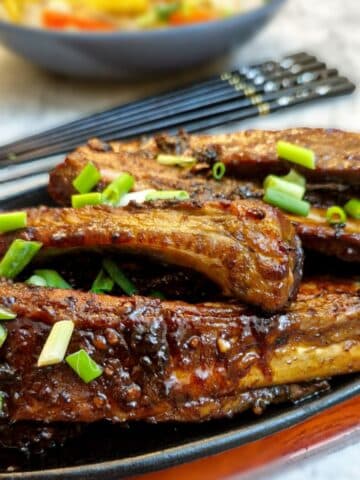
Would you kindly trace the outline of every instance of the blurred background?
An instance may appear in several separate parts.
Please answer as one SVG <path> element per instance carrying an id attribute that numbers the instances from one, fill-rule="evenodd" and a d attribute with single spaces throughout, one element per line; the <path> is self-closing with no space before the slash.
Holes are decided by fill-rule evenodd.
<path id="1" fill-rule="evenodd" d="M 360 75 L 360 4 L 358 0 L 288 0 L 275 17 L 260 33 L 242 47 L 223 59 L 207 66 L 161 76 L 140 78 L 126 82 L 111 81 L 80 80 L 47 73 L 33 66 L 0 46 L 0 100 L 1 104 L 0 117 L 0 143 L 4 143 L 44 129 L 120 103 L 145 96 L 187 82 L 240 65 L 251 64 L 268 59 L 275 59 L 289 53 L 305 50 L 316 55 L 332 67 L 337 68 L 355 83 L 359 85 Z M 358 91 L 350 96 L 289 110 L 282 113 L 243 122 L 226 128 L 226 130 L 240 128 L 278 128 L 298 125 L 315 126 L 329 126 L 355 130 L 360 129 L 360 95 Z"/>
<path id="2" fill-rule="evenodd" d="M 0 45 L 0 145 L 103 109 L 164 90 L 242 65 L 252 64 L 268 59 L 274 59 L 302 50 L 313 53 L 332 67 L 337 68 L 357 85 L 360 85 L 360 0 L 288 0 L 270 22 L 257 35 L 225 57 L 207 65 L 169 74 L 144 76 L 131 80 L 94 80 L 73 78 L 49 73 L 35 66 Z M 285 128 L 295 126 L 334 127 L 360 131 L 360 94 L 358 89 L 354 94 L 292 109 L 266 117 L 261 117 L 222 127 L 221 132 L 249 128 Z M 360 443 L 351 441 L 336 445 L 338 450 L 330 455 L 311 458 L 300 465 L 296 464 L 281 472 L 273 472 L 274 477 L 280 480 L 298 480 L 303 479 L 322 480 L 335 478 L 345 480 L 358 480 L 360 471 L 359 467 Z"/>

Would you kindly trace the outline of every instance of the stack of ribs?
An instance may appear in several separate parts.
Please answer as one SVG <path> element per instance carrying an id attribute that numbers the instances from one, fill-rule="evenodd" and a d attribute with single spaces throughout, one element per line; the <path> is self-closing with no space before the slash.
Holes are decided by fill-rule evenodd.
<path id="1" fill-rule="evenodd" d="M 300 400 L 328 389 L 330 377 L 360 371 L 360 285 L 355 276 L 314 275 L 318 264 L 335 265 L 337 271 L 356 273 L 356 266 L 360 259 L 360 220 L 348 219 L 346 226 L 334 227 L 326 222 L 324 212 L 330 204 L 342 204 L 360 193 L 360 134 L 320 129 L 293 129 L 282 131 L 247 131 L 228 135 L 190 136 L 181 131 L 177 136 L 159 135 L 153 138 L 125 143 L 105 143 L 95 138 L 71 154 L 50 175 L 49 194 L 59 206 L 27 209 L 28 223 L 25 229 L 0 235 L 0 257 L 4 254 L 14 239 L 37 240 L 43 245 L 35 260 L 38 265 L 57 266 L 74 288 L 65 290 L 30 286 L 18 281 L 0 281 L 0 305 L 16 313 L 16 319 L 7 323 L 8 337 L 0 352 L 0 390 L 4 396 L 0 444 L 10 446 L 19 441 L 19 425 L 31 439 L 31 428 L 39 435 L 39 428 L 49 429 L 52 424 L 80 424 L 97 421 L 126 422 L 134 420 L 196 422 L 232 416 L 249 408 L 259 414 L 271 403 Z M 308 180 L 307 198 L 313 205 L 307 218 L 287 214 L 262 202 L 262 179 L 269 173 L 286 173 L 290 166 L 277 158 L 275 146 L 280 139 L 311 148 L 316 154 L 316 170 L 298 169 Z M 135 178 L 134 190 L 186 190 L 191 198 L 185 201 L 156 201 L 119 207 L 97 206 L 74 209 L 69 207 L 74 189 L 72 183 L 89 161 L 101 172 L 101 181 L 96 188 L 100 191 L 122 172 L 130 172 Z M 75 328 L 68 350 L 70 354 L 82 348 L 103 368 L 103 375 L 87 385 L 63 362 L 49 367 L 37 368 L 37 360 L 53 324 L 65 319 L 74 321 Z M 88 292 L 88 284 L 104 254 L 116 259 L 136 283 L 139 292 L 132 296 L 94 294 Z M 162 153 L 195 157 L 197 161 L 193 167 L 184 169 L 160 164 L 155 159 Z M 220 182 L 211 178 L 211 167 L 219 160 L 227 166 L 227 173 Z M 166 300 L 148 296 L 153 287 L 166 293 Z M 309 257 L 312 263 L 312 275 L 303 277 Z"/>

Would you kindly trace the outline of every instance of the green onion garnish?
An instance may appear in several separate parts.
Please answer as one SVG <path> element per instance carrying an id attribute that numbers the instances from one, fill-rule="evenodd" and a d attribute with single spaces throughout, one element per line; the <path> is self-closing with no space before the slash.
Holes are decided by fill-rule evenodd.
<path id="1" fill-rule="evenodd" d="M 224 163 L 220 162 L 217 162 L 213 165 L 212 170 L 212 174 L 214 179 L 217 180 L 221 180 L 223 177 L 226 171 L 226 167 Z"/>
<path id="2" fill-rule="evenodd" d="M 159 164 L 173 166 L 183 166 L 181 167 L 191 166 L 195 164 L 196 163 L 196 159 L 195 157 L 187 156 L 169 155 L 165 154 L 161 154 L 157 156 L 157 161 Z"/>
<path id="3" fill-rule="evenodd" d="M 27 279 L 25 283 L 29 285 L 41 287 L 47 287 L 48 285 L 46 281 L 43 277 L 37 275 L 33 275 Z"/>
<path id="4" fill-rule="evenodd" d="M 345 212 L 341 207 L 337 206 L 332 206 L 327 209 L 326 214 L 326 218 L 327 222 L 331 225 L 335 225 L 344 224 L 346 223 L 347 217 Z"/>
<path id="5" fill-rule="evenodd" d="M 42 367 L 57 364 L 63 361 L 67 349 L 74 329 L 74 324 L 71 320 L 58 321 L 53 325 L 49 335 L 44 345 L 38 360 L 37 365 L 38 367 Z"/>
<path id="6" fill-rule="evenodd" d="M 2 327 L 4 326 L 0 324 L 0 348 L 2 347 L 7 337 L 8 333 L 5 327 Z"/>
<path id="7" fill-rule="evenodd" d="M 306 187 L 306 181 L 305 177 L 299 174 L 296 170 L 292 169 L 291 169 L 287 175 L 280 177 L 284 180 L 301 186 Z"/>
<path id="8" fill-rule="evenodd" d="M 75 208 L 80 208 L 89 205 L 98 205 L 102 203 L 102 195 L 103 194 L 94 192 L 95 193 L 79 194 L 72 195 L 72 207 Z"/>
<path id="9" fill-rule="evenodd" d="M 360 219 L 360 199 L 352 198 L 345 204 L 344 208 L 347 214 L 352 217 L 356 219 Z"/>
<path id="10" fill-rule="evenodd" d="M 164 300 L 166 299 L 165 295 L 161 292 L 157 290 L 152 290 L 149 294 L 150 297 L 154 298 L 158 298 Z"/>
<path id="11" fill-rule="evenodd" d="M 25 228 L 27 224 L 27 216 L 26 212 L 13 212 L 9 213 L 0 214 L 0 232 L 3 233 L 16 230 L 18 229 Z"/>
<path id="12" fill-rule="evenodd" d="M 73 184 L 74 188 L 81 194 L 84 194 L 88 193 L 97 185 L 101 178 L 101 174 L 100 173 L 93 163 L 89 162 L 82 170 L 78 176 L 74 179 Z"/>
<path id="13" fill-rule="evenodd" d="M 165 191 L 158 191 L 150 192 L 146 195 L 145 200 L 145 201 L 166 200 L 186 200 L 190 198 L 189 194 L 185 191 L 179 190 L 171 190 Z"/>
<path id="14" fill-rule="evenodd" d="M 179 10 L 180 6 L 179 2 L 174 2 L 176 3 L 162 4 L 156 5 L 154 9 L 157 17 L 160 21 L 168 21 L 170 17 L 175 11 Z"/>
<path id="15" fill-rule="evenodd" d="M 103 259 L 103 266 L 106 271 L 114 282 L 128 295 L 133 295 L 137 293 L 137 290 L 135 286 L 125 275 L 122 271 L 116 264 L 115 262 L 109 259 Z"/>
<path id="16" fill-rule="evenodd" d="M 68 364 L 78 375 L 85 383 L 88 383 L 99 377 L 103 371 L 101 367 L 93 360 L 85 350 L 82 349 L 72 354 L 67 356 L 65 360 Z"/>
<path id="17" fill-rule="evenodd" d="M 266 203 L 270 204 L 283 210 L 290 213 L 301 216 L 308 216 L 310 209 L 310 203 L 296 198 L 276 189 L 272 188 L 268 188 L 265 192 L 263 199 Z"/>
<path id="18" fill-rule="evenodd" d="M 107 292 L 111 292 L 114 286 L 114 282 L 112 278 L 111 278 L 105 273 L 103 269 L 102 269 L 97 276 L 91 287 L 91 292 L 96 293 L 98 294 Z"/>
<path id="19" fill-rule="evenodd" d="M 51 288 L 70 289 L 72 288 L 70 284 L 63 279 L 55 270 L 47 269 L 43 269 L 39 270 L 35 270 L 35 275 L 39 277 L 42 277 L 46 282 L 46 286 Z"/>
<path id="20" fill-rule="evenodd" d="M 34 241 L 26 241 L 21 239 L 17 239 L 13 241 L 0 263 L 0 277 L 14 278 L 30 263 L 32 259 L 40 249 L 42 245 L 42 243 Z"/>
<path id="21" fill-rule="evenodd" d="M 5 394 L 2 392 L 0 392 L 0 414 L 3 413 L 4 409 L 5 398 Z"/>
<path id="22" fill-rule="evenodd" d="M 282 141 L 277 141 L 276 147 L 277 155 L 281 158 L 297 164 L 309 169 L 315 169 L 315 153 L 311 150 L 288 142 Z"/>
<path id="23" fill-rule="evenodd" d="M 0 307 L 0 320 L 12 320 L 16 318 L 17 314 L 9 310 L 2 307 Z"/>
<path id="24" fill-rule="evenodd" d="M 284 193 L 299 199 L 302 199 L 305 193 L 305 187 L 299 185 L 285 180 L 284 179 L 274 175 L 268 175 L 264 181 L 264 189 L 273 188 L 283 192 Z"/>
<path id="25" fill-rule="evenodd" d="M 133 187 L 135 180 L 133 176 L 127 173 L 123 173 L 112 182 L 108 185 L 102 193 L 102 202 L 114 206 L 116 206 L 124 195 L 128 193 Z"/>

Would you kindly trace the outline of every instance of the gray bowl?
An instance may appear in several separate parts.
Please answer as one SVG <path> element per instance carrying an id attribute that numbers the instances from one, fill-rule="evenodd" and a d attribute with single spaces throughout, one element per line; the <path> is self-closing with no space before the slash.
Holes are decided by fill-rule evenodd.
<path id="1" fill-rule="evenodd" d="M 85 77 L 126 78 L 161 73 L 171 70 L 190 68 L 221 56 L 232 48 L 245 42 L 256 32 L 274 15 L 285 0 L 271 0 L 261 7 L 227 19 L 188 26 L 147 31 L 99 33 L 62 32 L 24 27 L 0 21 L 0 41 L 10 49 L 36 64 L 53 72 L 69 75 Z"/>

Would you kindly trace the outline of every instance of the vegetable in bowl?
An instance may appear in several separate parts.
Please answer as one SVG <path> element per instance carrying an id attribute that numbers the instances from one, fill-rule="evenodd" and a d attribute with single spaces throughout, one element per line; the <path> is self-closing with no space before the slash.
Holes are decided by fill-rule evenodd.
<path id="1" fill-rule="evenodd" d="M 203 22 L 224 18 L 262 5 L 265 0 L 3 0 L 0 4 L 0 18 L 16 23 L 39 28 L 76 31 L 84 31 L 139 30 L 178 26 Z"/>

